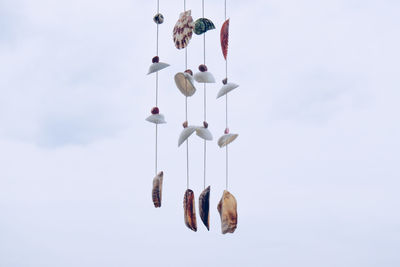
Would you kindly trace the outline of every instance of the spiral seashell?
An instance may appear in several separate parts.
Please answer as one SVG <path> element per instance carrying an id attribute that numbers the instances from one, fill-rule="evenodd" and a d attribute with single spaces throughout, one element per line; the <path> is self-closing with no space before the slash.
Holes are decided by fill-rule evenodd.
<path id="1" fill-rule="evenodd" d="M 157 24 L 162 24 L 164 21 L 164 16 L 160 13 L 156 14 L 153 18 L 153 21 Z"/>
<path id="2" fill-rule="evenodd" d="M 200 35 L 210 30 L 215 29 L 215 26 L 211 20 L 205 18 L 201 18 L 195 21 L 195 23 L 194 30 L 195 34 Z"/>

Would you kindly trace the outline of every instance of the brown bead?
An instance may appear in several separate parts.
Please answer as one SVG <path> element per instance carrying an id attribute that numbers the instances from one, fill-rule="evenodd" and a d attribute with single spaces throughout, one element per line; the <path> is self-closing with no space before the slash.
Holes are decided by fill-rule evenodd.
<path id="1" fill-rule="evenodd" d="M 154 115 L 159 114 L 159 108 L 158 107 L 154 107 L 153 109 L 152 107 L 151 113 Z"/>
<path id="2" fill-rule="evenodd" d="M 204 128 L 208 128 L 208 124 L 205 120 L 203 123 Z"/>
<path id="3" fill-rule="evenodd" d="M 226 78 L 221 82 L 225 85 L 228 83 L 228 79 Z"/>
<path id="4" fill-rule="evenodd" d="M 199 71 L 202 72 L 206 72 L 208 70 L 206 65 L 202 64 L 199 66 Z"/>
<path id="5" fill-rule="evenodd" d="M 183 128 L 187 128 L 188 126 L 188 121 L 186 121 L 182 124 L 183 126 Z"/>
<path id="6" fill-rule="evenodd" d="M 185 73 L 188 73 L 193 76 L 193 73 L 191 69 L 187 69 L 186 71 L 185 69 Z"/>
<path id="7" fill-rule="evenodd" d="M 153 56 L 152 63 L 159 63 L 159 58 L 160 57 L 156 56 L 154 58 Z"/>

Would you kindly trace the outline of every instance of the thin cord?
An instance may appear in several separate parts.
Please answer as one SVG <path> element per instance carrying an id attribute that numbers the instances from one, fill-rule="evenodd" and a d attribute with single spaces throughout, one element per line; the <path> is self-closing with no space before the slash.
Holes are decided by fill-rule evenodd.
<path id="1" fill-rule="evenodd" d="M 189 189 L 190 178 L 189 175 L 189 141 L 187 138 L 186 143 L 186 166 L 187 184 L 187 189 Z M 185 121 L 188 121 L 188 97 L 186 92 L 185 101 Z M 185 48 L 185 70 L 189 69 L 188 68 L 188 51 L 186 46 Z M 184 11 L 186 11 L 186 0 L 184 0 Z M 186 87 L 185 85 L 186 91 L 187 93 L 187 82 L 185 78 Z"/>
<path id="2" fill-rule="evenodd" d="M 207 142 L 208 141 L 204 140 L 204 154 L 203 165 L 204 169 L 203 172 L 203 178 L 204 190 L 206 186 L 207 157 Z M 204 120 L 206 123 L 207 117 L 207 92 L 206 94 L 207 88 L 206 83 L 204 83 Z M 206 33 L 204 33 L 203 38 L 203 63 L 205 66 L 206 62 Z M 205 15 L 205 7 L 204 0 L 202 0 L 202 16 L 204 19 Z"/>
<path id="3" fill-rule="evenodd" d="M 226 145 L 226 190 L 228 190 L 229 176 L 229 154 L 228 145 Z M 226 129 L 228 129 L 228 93 L 227 93 L 225 98 L 226 106 Z M 228 60 L 226 59 L 225 63 L 225 67 L 226 79 L 228 79 Z M 225 6 L 224 4 L 225 9 L 224 10 L 225 20 L 226 22 L 227 16 L 227 0 L 225 0 L 224 2 Z"/>
<path id="4" fill-rule="evenodd" d="M 158 171 L 158 124 L 156 124 L 155 127 L 155 175 L 157 175 Z M 155 101 L 156 107 L 158 107 L 158 93 L 159 81 L 158 72 L 156 72 L 156 76 Z M 156 43 L 156 56 L 160 55 L 159 54 L 159 25 L 157 22 Z M 159 14 L 159 0 L 157 0 L 157 14 Z"/>

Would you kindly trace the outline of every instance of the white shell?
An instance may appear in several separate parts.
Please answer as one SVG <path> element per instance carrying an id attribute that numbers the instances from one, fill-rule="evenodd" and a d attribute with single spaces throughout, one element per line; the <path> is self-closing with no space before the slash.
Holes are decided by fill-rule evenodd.
<path id="1" fill-rule="evenodd" d="M 213 138 L 212 134 L 211 133 L 208 129 L 209 128 L 201 127 L 197 127 L 196 132 L 197 135 L 201 138 L 205 140 L 211 141 Z"/>
<path id="2" fill-rule="evenodd" d="M 225 95 L 235 89 L 239 87 L 239 85 L 232 83 L 228 83 L 224 85 L 223 85 L 221 89 L 220 90 L 217 95 L 217 100 L 220 97 Z"/>
<path id="3" fill-rule="evenodd" d="M 175 81 L 176 85 L 182 94 L 188 97 L 193 96 L 196 91 L 194 84 L 193 76 L 188 73 L 184 73 L 180 72 L 175 75 Z"/>
<path id="4" fill-rule="evenodd" d="M 159 71 L 170 66 L 169 64 L 160 62 L 158 63 L 152 63 L 152 65 L 151 65 L 147 74 L 148 75 Z"/>
<path id="5" fill-rule="evenodd" d="M 166 123 L 164 115 L 160 114 L 154 114 L 152 115 L 147 118 L 146 117 L 146 121 L 156 124 L 164 124 Z"/>
<path id="6" fill-rule="evenodd" d="M 184 128 L 179 137 L 178 143 L 178 147 L 182 145 L 196 130 L 198 128 L 194 126 L 189 126 L 185 128 Z"/>
<path id="7" fill-rule="evenodd" d="M 212 73 L 207 71 L 205 72 L 198 72 L 194 75 L 194 79 L 199 83 L 214 83 L 216 82 L 214 77 Z"/>
<path id="8" fill-rule="evenodd" d="M 221 148 L 226 146 L 235 140 L 239 135 L 237 134 L 226 134 L 222 136 L 221 136 L 218 141 L 219 148 L 220 146 Z"/>

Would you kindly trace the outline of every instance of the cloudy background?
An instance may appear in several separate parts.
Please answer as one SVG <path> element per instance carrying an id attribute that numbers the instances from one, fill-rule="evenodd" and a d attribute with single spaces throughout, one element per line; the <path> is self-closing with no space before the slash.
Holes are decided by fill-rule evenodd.
<path id="1" fill-rule="evenodd" d="M 154 77 L 144 76 L 155 52 L 155 26 L 152 20 L 156 8 L 155 1 L 119 0 L 112 1 L 86 0 L 1 0 L 0 7 L 0 267 L 139 266 L 198 266 L 351 267 L 400 266 L 399 160 L 400 40 L 400 1 L 390 0 L 228 1 L 231 18 L 230 79 L 242 86 L 230 95 L 230 131 L 241 133 L 239 138 L 231 147 L 230 190 L 238 199 L 239 225 L 235 235 L 221 236 L 217 204 L 224 188 L 224 151 L 218 148 L 215 141 L 209 144 L 208 184 L 212 186 L 211 232 L 200 225 L 197 234 L 188 230 L 183 223 L 182 199 L 186 186 L 184 148 L 177 148 L 177 140 L 184 117 L 184 98 L 174 86 L 173 75 L 184 68 L 184 54 L 174 48 L 170 33 L 183 7 L 182 1 L 161 1 L 161 9 L 167 21 L 160 28 L 160 58 L 173 66 L 160 73 L 160 108 L 169 122 L 160 128 L 160 166 L 165 172 L 163 208 L 155 210 L 151 201 L 151 185 L 154 172 L 154 126 L 144 121 L 154 104 Z M 209 124 L 216 139 L 224 132 L 224 100 L 214 100 L 221 82 L 208 88 Z M 207 34 L 207 65 L 219 81 L 223 78 L 224 64 L 219 45 L 218 30 Z M 198 197 L 202 189 L 202 142 L 194 137 L 191 141 L 191 187 Z M 202 92 L 201 87 L 190 101 L 189 118 L 193 124 L 202 123 Z M 196 70 L 202 59 L 202 39 L 195 35 L 189 47 L 189 67 Z M 223 1 L 206 1 L 206 14 L 219 28 L 223 21 Z M 201 16 L 201 0 L 188 0 L 187 5 L 196 19 Z"/>

